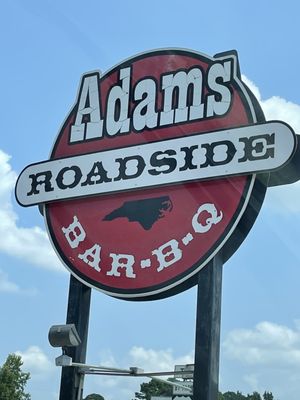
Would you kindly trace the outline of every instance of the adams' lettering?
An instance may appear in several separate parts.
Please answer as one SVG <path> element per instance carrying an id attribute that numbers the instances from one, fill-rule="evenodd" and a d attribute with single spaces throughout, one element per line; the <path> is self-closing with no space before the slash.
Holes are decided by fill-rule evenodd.
<path id="1" fill-rule="evenodd" d="M 70 127 L 70 143 L 75 143 L 87 140 L 101 139 L 105 136 L 109 137 L 129 133 L 132 129 L 136 132 L 141 132 L 146 129 L 151 129 L 219 116 L 226 115 L 231 105 L 232 97 L 229 85 L 233 78 L 233 60 L 215 61 L 205 72 L 199 67 L 176 71 L 161 75 L 159 89 L 156 79 L 150 77 L 140 80 L 133 88 L 131 82 L 132 70 L 131 66 L 119 70 L 117 85 L 113 85 L 107 94 L 105 113 L 102 112 L 101 101 L 101 85 L 100 76 L 98 72 L 88 74 L 83 76 L 76 104 L 76 115 L 74 124 Z M 162 100 L 162 108 L 157 110 L 158 90 Z"/>

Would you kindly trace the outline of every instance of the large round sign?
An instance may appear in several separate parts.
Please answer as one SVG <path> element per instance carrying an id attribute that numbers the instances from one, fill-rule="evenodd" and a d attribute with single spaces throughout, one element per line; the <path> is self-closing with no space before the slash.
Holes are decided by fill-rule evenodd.
<path id="1" fill-rule="evenodd" d="M 234 54 L 225 54 L 212 58 L 195 52 L 171 49 L 151 52 L 128 59 L 99 77 L 96 73 L 87 74 L 82 79 L 77 101 L 67 118 L 56 140 L 50 160 L 80 155 L 97 154 L 108 154 L 110 159 L 105 161 L 93 160 L 80 186 L 119 185 L 120 189 L 90 196 L 58 201 L 44 205 L 46 222 L 53 244 L 65 266 L 81 281 L 110 295 L 126 299 L 149 299 L 167 296 L 192 285 L 197 274 L 232 236 L 245 212 L 255 184 L 255 174 L 207 180 L 189 179 L 180 183 L 167 177 L 175 170 L 192 172 L 211 165 L 223 171 L 221 175 L 226 176 L 226 163 L 231 156 L 231 148 L 228 141 L 215 142 L 214 132 L 226 133 L 229 140 L 232 128 L 246 126 L 257 122 L 259 109 L 239 77 L 237 60 Z M 70 163 L 56 180 L 64 189 L 69 190 L 75 185 L 77 171 Z M 149 178 L 154 179 L 153 184 L 127 187 L 145 168 L 145 158 L 150 159 Z M 230 256 L 241 240 L 237 239 L 226 250 Z M 200 148 L 194 139 L 195 134 L 206 139 Z"/>

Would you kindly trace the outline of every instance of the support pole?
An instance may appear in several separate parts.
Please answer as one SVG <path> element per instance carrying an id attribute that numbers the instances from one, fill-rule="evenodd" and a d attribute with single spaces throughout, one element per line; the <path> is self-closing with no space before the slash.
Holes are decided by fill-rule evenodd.
<path id="1" fill-rule="evenodd" d="M 81 363 L 85 363 L 86 359 L 86 355 L 88 331 L 89 317 L 90 307 L 91 289 L 77 280 L 76 278 L 71 275 L 70 279 L 68 303 L 67 315 L 66 322 L 67 324 L 74 323 L 81 339 L 81 344 L 76 347 L 71 347 L 65 348 L 65 354 L 71 357 L 74 362 Z M 84 375 L 78 373 L 78 367 L 62 367 L 60 394 L 59 400 L 82 400 L 83 383 Z"/>
<path id="2" fill-rule="evenodd" d="M 218 400 L 219 367 L 220 339 L 221 302 L 222 280 L 222 259 L 220 255 L 217 255 L 199 272 L 196 322 L 195 356 L 193 395 L 193 400 Z"/>

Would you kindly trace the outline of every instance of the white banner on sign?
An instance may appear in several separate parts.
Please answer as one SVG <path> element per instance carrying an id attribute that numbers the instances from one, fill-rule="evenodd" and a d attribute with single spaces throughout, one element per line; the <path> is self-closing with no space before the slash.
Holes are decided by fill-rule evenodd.
<path id="1" fill-rule="evenodd" d="M 296 136 L 290 127 L 284 123 L 277 121 L 218 131 L 159 141 L 145 144 L 52 160 L 28 166 L 20 175 L 16 187 L 16 198 L 21 205 L 26 206 L 58 200 L 90 196 L 193 181 L 198 181 L 231 176 L 271 171 L 279 168 L 286 164 L 293 154 L 296 146 Z"/>
<path id="2" fill-rule="evenodd" d="M 151 396 L 151 400 L 172 400 L 172 397 L 165 397 L 161 396 L 163 397 L 155 396 Z"/>
<path id="3" fill-rule="evenodd" d="M 191 397 L 189 396 L 175 396 L 177 397 L 172 397 L 172 400 L 191 400 Z"/>
<path id="4" fill-rule="evenodd" d="M 173 395 L 191 395 L 193 391 L 193 382 L 191 381 L 184 381 L 180 382 L 177 383 L 180 383 L 180 386 L 173 386 Z"/>

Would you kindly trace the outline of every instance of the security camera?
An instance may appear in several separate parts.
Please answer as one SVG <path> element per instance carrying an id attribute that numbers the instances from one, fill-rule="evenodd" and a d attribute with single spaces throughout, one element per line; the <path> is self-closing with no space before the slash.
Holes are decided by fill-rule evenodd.
<path id="1" fill-rule="evenodd" d="M 81 344 L 81 340 L 74 324 L 67 324 L 65 325 L 55 325 L 50 328 L 48 336 L 49 342 L 51 346 L 56 347 L 75 347 Z"/>

